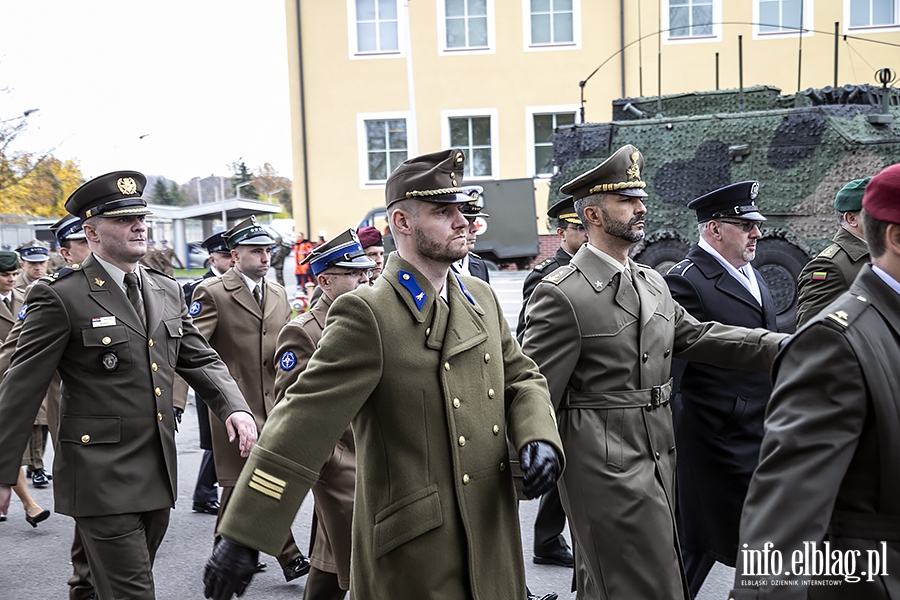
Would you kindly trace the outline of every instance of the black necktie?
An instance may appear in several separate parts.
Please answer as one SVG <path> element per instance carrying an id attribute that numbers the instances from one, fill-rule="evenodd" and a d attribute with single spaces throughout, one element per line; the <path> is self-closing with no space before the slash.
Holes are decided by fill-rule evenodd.
<path id="1" fill-rule="evenodd" d="M 262 311 L 263 308 L 263 303 L 261 287 L 258 283 L 254 288 L 252 293 L 254 298 Z"/>
<path id="2" fill-rule="evenodd" d="M 12 312 L 10 298 L 11 297 L 4 297 L 3 301 L 7 309 L 11 314 Z"/>
<path id="3" fill-rule="evenodd" d="M 132 272 L 133 273 L 126 273 L 124 279 L 126 286 L 128 298 L 139 318 L 140 323 L 146 327 L 146 317 L 140 290 L 138 283 L 138 278 L 137 274 Z"/>

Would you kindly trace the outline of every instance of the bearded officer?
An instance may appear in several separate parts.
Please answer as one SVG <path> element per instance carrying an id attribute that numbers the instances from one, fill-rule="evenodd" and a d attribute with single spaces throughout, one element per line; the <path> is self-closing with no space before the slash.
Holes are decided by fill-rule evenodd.
<path id="1" fill-rule="evenodd" d="M 678 531 L 685 570 L 692 597 L 696 595 L 716 560 L 734 568 L 738 553 L 738 531 L 741 511 L 751 476 L 758 462 L 765 412 L 771 389 L 769 373 L 720 368 L 702 363 L 674 360 L 673 364 L 674 388 L 672 403 L 675 438 L 678 447 L 676 477 Z M 758 181 L 745 181 L 726 186 L 691 201 L 687 207 L 696 212 L 700 239 L 689 251 L 686 258 L 671 268 L 664 278 L 674 299 L 695 319 L 777 331 L 775 306 L 764 279 L 751 265 L 761 233 L 760 226 L 765 220 L 756 205 L 759 187 Z"/>
<path id="2" fill-rule="evenodd" d="M 231 438 L 239 436 L 241 450 L 248 453 L 257 436 L 250 412 L 224 363 L 199 334 L 188 315 L 178 284 L 163 275 L 137 266 L 146 248 L 145 215 L 150 213 L 141 194 L 147 179 L 135 171 L 120 171 L 97 177 L 78 188 L 66 202 L 66 210 L 80 217 L 92 254 L 82 263 L 45 278 L 29 290 L 21 333 L 0 393 L 0 512 L 5 512 L 28 431 L 53 374 L 58 371 L 64 383 L 55 472 L 54 498 L 57 511 L 74 517 L 84 543 L 98 597 L 154 599 L 152 562 L 167 528 L 170 510 L 177 496 L 172 385 L 175 371 L 201 392 L 228 428 Z"/>
<path id="3" fill-rule="evenodd" d="M 262 429 L 275 404 L 275 353 L 278 333 L 291 318 L 292 312 L 285 289 L 276 282 L 266 279 L 273 240 L 252 215 L 222 234 L 236 264 L 221 277 L 207 279 L 195 288 L 189 310 L 196 326 L 229 367 L 253 412 L 258 428 Z M 223 508 L 227 506 L 236 481 L 246 461 L 227 442 L 224 429 L 218 424 L 211 422 L 214 461 L 219 484 L 222 489 L 217 520 L 217 538 Z M 287 582 L 307 574 L 310 563 L 295 544 L 289 525 L 282 532 L 282 549 L 275 553 Z"/>
<path id="4" fill-rule="evenodd" d="M 526 596 L 515 492 L 508 463 L 506 436 L 521 453 L 527 495 L 534 497 L 546 491 L 558 476 L 563 457 L 544 379 L 512 338 L 498 300 L 486 283 L 450 273 L 449 264 L 465 256 L 467 220 L 457 207 L 481 190 L 461 187 L 466 158 L 456 149 L 427 154 L 404 162 L 389 176 L 385 189 L 388 217 L 397 249 L 374 284 L 340 296 L 330 307 L 322 339 L 308 366 L 291 387 L 265 428 L 264 445 L 247 463 L 222 522 L 222 540 L 206 566 L 206 595 L 224 599 L 243 592 L 252 574 L 256 548 L 275 550 L 321 467 L 351 420 L 358 452 L 356 495 L 353 520 L 351 589 L 357 600 L 370 600 L 394 597 L 448 599 L 481 598 L 522 599 Z"/>
<path id="5" fill-rule="evenodd" d="M 680 559 L 674 516 L 675 447 L 669 398 L 671 392 L 670 363 L 673 352 L 683 358 L 725 366 L 768 370 L 784 335 L 761 329 L 734 328 L 714 323 L 699 323 L 673 300 L 660 274 L 628 258 L 629 247 L 644 237 L 644 183 L 640 177 L 644 157 L 634 146 L 626 145 L 596 167 L 559 188 L 575 198 L 575 208 L 588 233 L 588 243 L 577 252 L 568 266 L 557 269 L 537 285 L 527 308 L 523 351 L 536 361 L 547 378 L 569 464 L 559 486 L 574 541 L 578 598 L 628 600 L 689 597 Z"/>
<path id="6" fill-rule="evenodd" d="M 810 320 L 835 299 L 847 290 L 859 272 L 870 258 L 861 216 L 863 194 L 871 177 L 850 181 L 837 194 L 833 203 L 840 222 L 840 227 L 832 239 L 834 243 L 823 250 L 803 268 L 797 280 L 798 293 L 797 324 L 798 328 Z"/>
<path id="7" fill-rule="evenodd" d="M 897 600 L 900 596 L 900 516 L 900 379 L 896 375 L 900 359 L 900 165 L 892 165 L 869 180 L 862 202 L 862 217 L 872 261 L 862 269 L 849 289 L 801 329 L 782 350 L 773 368 L 774 387 L 767 413 L 759 466 L 753 474 L 741 519 L 740 532 L 741 553 L 749 557 L 737 566 L 731 600 L 827 598 L 831 600 Z M 760 562 L 751 567 L 749 556 L 762 557 L 764 546 L 768 557 L 780 552 L 784 566 L 765 571 L 768 576 L 760 577 Z"/>
<path id="8" fill-rule="evenodd" d="M 356 468 L 355 446 L 352 429 L 348 426 L 320 471 L 318 480 L 312 486 L 315 508 L 310 556 L 311 567 L 304 592 L 304 600 L 342 600 L 350 586 L 351 527 Z M 322 337 L 328 309 L 336 298 L 368 283 L 376 262 L 367 257 L 360 240 L 352 230 L 347 230 L 315 249 L 306 259 L 318 286 L 323 292 L 319 302 L 309 311 L 298 316 L 282 329 L 278 337 L 276 381 L 276 395 L 279 402 L 283 399 L 286 390 L 306 368 Z"/>

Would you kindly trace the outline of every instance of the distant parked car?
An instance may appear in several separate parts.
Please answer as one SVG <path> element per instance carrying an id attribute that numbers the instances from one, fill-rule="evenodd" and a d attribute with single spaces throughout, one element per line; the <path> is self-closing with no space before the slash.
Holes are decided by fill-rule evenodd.
<path id="1" fill-rule="evenodd" d="M 189 251 L 189 263 L 188 265 L 190 269 L 203 269 L 207 268 L 207 260 L 210 254 L 202 247 L 201 242 L 197 241 L 188 243 Z"/>

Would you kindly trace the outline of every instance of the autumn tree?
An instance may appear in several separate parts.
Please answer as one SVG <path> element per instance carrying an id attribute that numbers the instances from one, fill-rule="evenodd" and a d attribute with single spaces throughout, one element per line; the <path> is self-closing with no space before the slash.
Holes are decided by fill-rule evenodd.
<path id="1" fill-rule="evenodd" d="M 258 168 L 254 174 L 254 185 L 260 193 L 260 199 L 268 201 L 277 201 L 282 204 L 283 209 L 288 215 L 292 215 L 291 185 L 291 180 L 278 174 L 270 163 L 266 163 Z"/>
<path id="2" fill-rule="evenodd" d="M 31 153 L 19 152 L 11 160 L 5 155 L 1 157 L 5 162 L 4 167 L 7 171 L 5 187 L 0 187 L 0 213 L 23 214 L 46 217 L 59 217 L 65 213 L 64 203 L 67 198 L 84 180 L 78 164 L 70 160 L 63 161 L 51 155 L 38 155 Z"/>

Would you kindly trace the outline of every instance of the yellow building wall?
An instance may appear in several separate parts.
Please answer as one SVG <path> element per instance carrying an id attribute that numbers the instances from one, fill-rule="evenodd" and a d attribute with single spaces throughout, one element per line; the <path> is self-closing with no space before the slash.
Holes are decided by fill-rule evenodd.
<path id="1" fill-rule="evenodd" d="M 673 43 L 659 37 L 666 0 L 580 0 L 580 48 L 528 52 L 524 49 L 523 0 L 493 0 L 494 52 L 440 54 L 438 37 L 444 33 L 438 15 L 438 0 L 409 0 L 409 22 L 417 130 L 409 132 L 411 156 L 442 149 L 442 109 L 496 109 L 498 138 L 492 142 L 499 155 L 499 179 L 529 178 L 526 107 L 580 104 L 580 83 L 605 61 L 584 87 L 586 120 L 599 123 L 611 119 L 611 101 L 622 96 L 620 6 L 624 7 L 625 96 L 666 94 L 716 89 L 715 56 L 719 53 L 719 88 L 735 88 L 739 85 L 738 36 L 743 36 L 743 86 L 774 85 L 786 93 L 797 92 L 799 36 L 755 36 L 753 22 L 753 0 L 721 0 L 720 40 Z M 293 193 L 296 228 L 314 240 L 320 234 L 327 238 L 357 224 L 368 210 L 384 204 L 383 186 L 361 186 L 357 114 L 410 110 L 406 56 L 351 59 L 346 0 L 286 0 L 294 161 Z M 814 0 L 813 34 L 802 37 L 801 89 L 832 85 L 834 64 L 834 22 L 843 20 L 843 0 Z M 887 65 L 899 71 L 900 51 L 894 47 L 851 39 L 839 43 L 839 84 L 875 83 L 873 70 Z M 304 168 L 297 19 L 297 7 L 301 9 L 306 142 L 306 164 Z M 535 200 L 540 231 L 544 232 L 548 181 L 535 178 Z M 899 43 L 900 35 L 896 28 L 880 33 L 863 33 L 859 37 Z M 657 64 L 661 57 L 662 78 Z"/>

